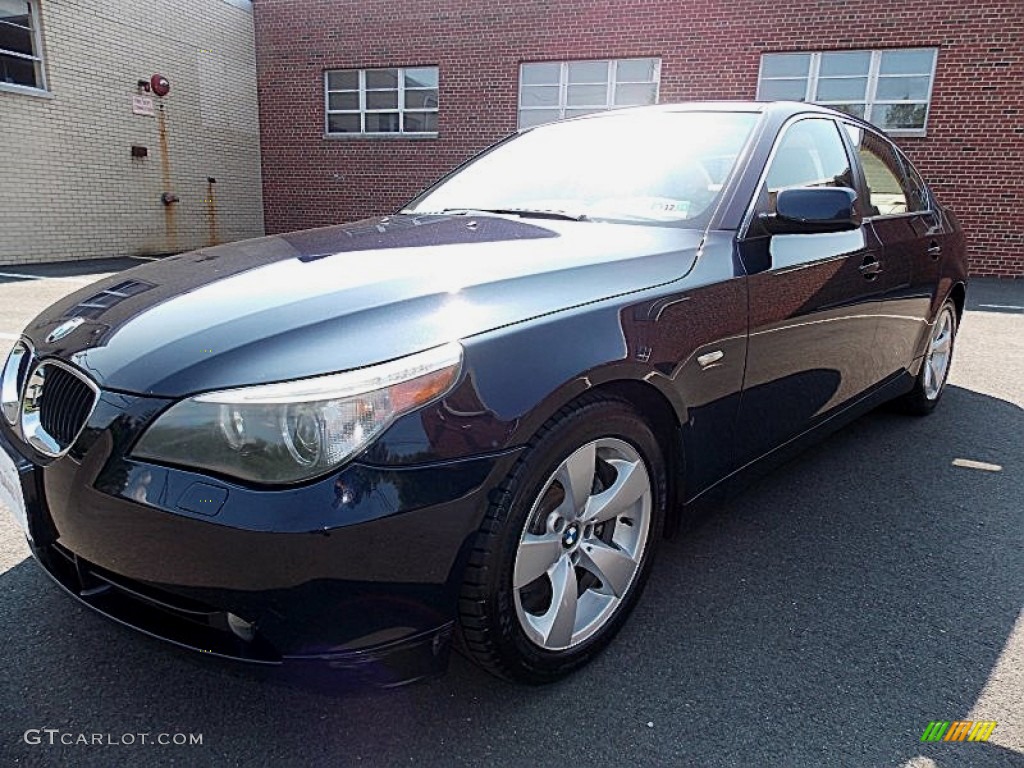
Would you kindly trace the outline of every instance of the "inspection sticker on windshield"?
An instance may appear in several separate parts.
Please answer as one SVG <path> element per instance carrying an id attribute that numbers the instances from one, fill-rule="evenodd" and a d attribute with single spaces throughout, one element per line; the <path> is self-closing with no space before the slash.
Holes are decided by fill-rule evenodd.
<path id="1" fill-rule="evenodd" d="M 20 478 L 17 468 L 12 460 L 5 451 L 0 450 L 0 506 L 6 506 L 27 537 L 30 537 L 28 529 L 27 514 Z"/>
<path id="2" fill-rule="evenodd" d="M 690 206 L 690 202 L 685 200 L 676 200 L 656 198 L 652 198 L 649 204 L 651 210 L 665 213 L 676 214 L 683 218 L 688 216 Z"/>

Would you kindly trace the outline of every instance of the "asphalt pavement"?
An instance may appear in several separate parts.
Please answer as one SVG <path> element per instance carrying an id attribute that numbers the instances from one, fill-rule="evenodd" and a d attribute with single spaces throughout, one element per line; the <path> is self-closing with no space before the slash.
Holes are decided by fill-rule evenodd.
<path id="1" fill-rule="evenodd" d="M 0 514 L 0 765 L 72 765 L 593 766 L 897 766 L 901 768 L 1024 767 L 1024 280 L 973 281 L 947 393 L 937 412 L 923 420 L 880 410 L 861 419 L 722 506 L 689 533 L 663 543 L 647 591 L 623 633 L 597 661 L 565 682 L 542 688 L 519 687 L 493 679 L 456 655 L 446 677 L 396 690 L 316 692 L 252 681 L 111 624 L 61 594 L 33 561 L 8 514 Z M 95 276 L 8 269 L 0 277 L 0 351 L 6 352 L 22 326 L 43 306 Z M 988 743 L 921 743 L 920 736 L 931 720 L 994 720 L 998 723 Z M 155 744 L 162 733 L 165 740 L 200 736 L 202 744 Z"/>

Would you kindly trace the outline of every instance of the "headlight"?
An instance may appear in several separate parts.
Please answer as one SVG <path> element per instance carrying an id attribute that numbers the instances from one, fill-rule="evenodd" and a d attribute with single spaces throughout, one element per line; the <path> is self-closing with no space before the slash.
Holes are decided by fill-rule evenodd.
<path id="1" fill-rule="evenodd" d="M 259 483 L 292 483 L 315 477 L 341 464 L 366 446 L 398 417 L 446 393 L 457 380 L 462 360 L 462 348 L 456 342 L 391 362 L 339 374 L 280 383 L 206 393 L 178 403 L 161 415 L 146 431 L 131 453 L 135 457 L 191 466 Z"/>

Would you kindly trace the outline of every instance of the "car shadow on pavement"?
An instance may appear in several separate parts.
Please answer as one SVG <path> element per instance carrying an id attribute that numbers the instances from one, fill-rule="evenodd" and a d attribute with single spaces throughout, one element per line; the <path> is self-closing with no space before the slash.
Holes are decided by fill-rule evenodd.
<path id="1" fill-rule="evenodd" d="M 510 765 L 903 766 L 923 757 L 942 767 L 1022 765 L 1022 754 L 991 743 L 921 743 L 920 736 L 931 720 L 969 719 L 1024 606 L 1024 411 L 1012 403 L 951 386 L 939 411 L 923 420 L 881 411 L 868 415 L 751 487 L 688 533 L 663 543 L 647 592 L 620 637 L 594 663 L 565 682 L 542 688 L 518 687 L 493 679 L 457 656 L 445 678 L 391 691 L 339 691 L 334 695 L 254 682 L 216 666 L 201 666 L 89 613 L 65 597 L 34 564 L 26 561 L 0 576 L 0 627 L 5 665 L 0 673 L 0 750 L 25 764 L 66 760 L 82 765 L 166 763 L 170 759 L 188 764 Z M 28 746 L 21 736 L 28 728 L 56 728 L 77 733 L 202 732 L 201 747 Z M 956 458 L 986 463 L 988 470 L 954 465 Z M 1001 711 L 984 711 L 976 717 L 1000 721 Z"/>

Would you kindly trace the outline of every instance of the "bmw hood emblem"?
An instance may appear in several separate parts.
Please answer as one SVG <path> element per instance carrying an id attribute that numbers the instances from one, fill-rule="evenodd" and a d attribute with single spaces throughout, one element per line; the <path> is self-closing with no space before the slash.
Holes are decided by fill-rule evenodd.
<path id="1" fill-rule="evenodd" d="M 84 318 L 78 317 L 74 317 L 58 325 L 46 338 L 46 343 L 53 343 L 62 339 L 69 335 L 85 322 Z"/>

